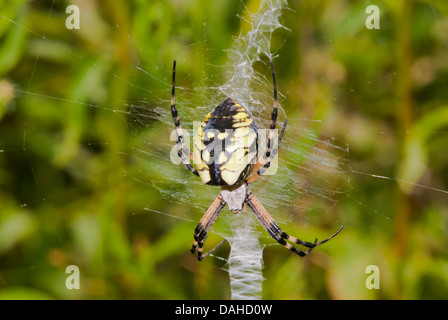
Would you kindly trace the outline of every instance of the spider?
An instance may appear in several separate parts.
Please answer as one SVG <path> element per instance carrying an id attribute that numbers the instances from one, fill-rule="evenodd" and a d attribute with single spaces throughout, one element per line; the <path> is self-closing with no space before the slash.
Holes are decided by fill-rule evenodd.
<path id="1" fill-rule="evenodd" d="M 175 104 L 175 83 L 176 61 L 173 62 L 171 101 L 171 111 L 177 136 L 178 155 L 191 173 L 200 177 L 204 184 L 222 187 L 220 192 L 197 225 L 194 231 L 194 241 L 190 251 L 193 255 L 196 251 L 199 262 L 214 251 L 227 240 L 224 240 L 209 252 L 203 254 L 203 245 L 207 237 L 207 234 L 223 209 L 227 204 L 233 213 L 245 212 L 247 206 L 252 210 L 258 220 L 271 237 L 288 249 L 301 257 L 306 256 L 314 248 L 328 241 L 334 237 L 342 230 L 343 226 L 329 238 L 321 241 L 307 242 L 284 233 L 253 193 L 247 187 L 264 173 L 277 153 L 287 124 L 287 119 L 283 124 L 281 131 L 278 137 L 277 145 L 273 149 L 274 131 L 276 125 L 278 104 L 276 78 L 272 61 L 270 61 L 274 90 L 274 100 L 270 128 L 268 135 L 266 151 L 258 158 L 258 145 L 259 129 L 249 111 L 230 97 L 225 100 L 206 115 L 199 128 L 194 140 L 193 153 L 185 144 L 182 129 Z M 299 250 L 288 242 L 294 243 L 307 248 L 306 251 Z M 197 170 L 190 164 L 191 159 L 196 164 Z"/>

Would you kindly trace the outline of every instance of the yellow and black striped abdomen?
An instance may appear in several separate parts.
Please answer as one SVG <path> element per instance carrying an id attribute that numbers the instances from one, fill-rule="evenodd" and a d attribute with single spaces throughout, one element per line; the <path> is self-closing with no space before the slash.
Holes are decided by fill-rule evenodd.
<path id="1" fill-rule="evenodd" d="M 258 157 L 258 128 L 247 109 L 240 105 L 232 99 L 228 98 L 222 103 L 216 107 L 205 117 L 200 126 L 194 141 L 193 155 L 193 159 L 203 183 L 210 185 L 225 186 L 232 186 L 237 185 L 246 180 L 250 174 Z"/>

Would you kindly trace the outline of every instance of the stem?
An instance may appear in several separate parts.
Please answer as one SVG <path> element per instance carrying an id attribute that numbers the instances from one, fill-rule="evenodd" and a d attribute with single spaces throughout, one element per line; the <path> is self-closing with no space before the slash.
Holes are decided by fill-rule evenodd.
<path id="1" fill-rule="evenodd" d="M 396 115 L 398 131 L 397 143 L 400 147 L 399 154 L 401 164 L 405 152 L 402 147 L 405 143 L 406 134 L 411 129 L 413 108 L 412 103 L 412 80 L 411 76 L 412 54 L 411 35 L 412 1 L 406 0 L 402 0 L 401 7 L 398 16 L 399 25 L 398 30 L 398 72 L 399 78 L 397 83 L 398 106 Z M 410 194 L 398 186 L 397 191 L 397 197 L 396 220 L 394 245 L 398 256 L 402 258 L 405 254 L 407 249 L 409 227 L 411 211 Z"/>

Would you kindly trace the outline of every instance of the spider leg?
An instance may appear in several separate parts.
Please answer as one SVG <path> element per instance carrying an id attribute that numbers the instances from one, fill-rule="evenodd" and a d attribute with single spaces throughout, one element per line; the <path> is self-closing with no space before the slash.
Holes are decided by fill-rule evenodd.
<path id="1" fill-rule="evenodd" d="M 192 152 L 186 147 L 183 134 L 182 128 L 179 121 L 178 114 L 177 110 L 175 106 L 175 76 L 176 62 L 174 59 L 173 66 L 172 80 L 171 103 L 171 111 L 175 126 L 176 131 L 177 139 L 178 154 L 182 161 L 193 174 L 199 176 L 197 170 L 193 168 L 186 156 L 183 153 L 187 154 L 190 159 L 192 159 Z"/>
<path id="2" fill-rule="evenodd" d="M 201 260 L 202 260 L 212 253 L 224 244 L 227 240 L 228 239 L 225 239 L 223 240 L 216 246 L 212 249 L 206 253 L 202 255 Z"/>
<path id="3" fill-rule="evenodd" d="M 270 158 L 273 145 L 274 135 L 274 130 L 276 126 L 276 122 L 278 114 L 278 102 L 277 95 L 278 97 L 277 90 L 276 77 L 272 60 L 270 60 L 270 63 L 273 80 L 274 93 L 274 97 L 273 110 L 271 114 L 271 121 L 269 133 L 268 138 L 266 153 L 265 153 L 264 157 L 266 160 Z"/>
<path id="4" fill-rule="evenodd" d="M 203 245 L 207 237 L 207 234 L 214 223 L 218 217 L 221 211 L 226 204 L 221 195 L 218 195 L 217 197 L 201 219 L 196 228 L 194 234 L 194 241 L 190 251 L 193 255 L 197 250 L 198 254 L 197 259 L 200 261 L 207 256 L 207 255 L 215 250 L 225 242 L 225 240 L 216 247 L 209 252 L 203 255 Z"/>
<path id="5" fill-rule="evenodd" d="M 259 221 L 265 229 L 271 236 L 271 237 L 291 251 L 297 254 L 302 257 L 308 254 L 314 248 L 330 240 L 338 234 L 342 230 L 343 226 L 336 232 L 328 238 L 322 241 L 318 242 L 317 239 L 313 242 L 309 242 L 298 239 L 289 235 L 282 231 L 256 197 L 249 191 L 246 199 L 246 203 L 252 210 Z M 287 240 L 308 248 L 308 250 L 304 251 L 299 250 L 287 242 L 285 241 Z"/>
<path id="6" fill-rule="evenodd" d="M 278 112 L 277 86 L 276 81 L 276 77 L 272 60 L 270 60 L 271 69 L 272 73 L 274 90 L 274 101 L 273 110 L 271 116 L 270 135 L 269 133 L 268 147 L 266 152 L 266 156 L 269 157 L 273 142 L 273 135 L 272 130 L 275 129 Z"/>
<path id="7" fill-rule="evenodd" d="M 268 152 L 265 153 L 254 166 L 253 171 L 252 169 L 252 174 L 248 180 L 247 181 L 248 185 L 254 181 L 266 171 L 269 167 L 271 162 L 274 158 L 278 152 L 279 147 L 287 124 L 287 119 L 286 119 L 282 127 L 278 140 L 276 147 L 271 151 L 273 152 L 269 152 L 269 156 L 268 157 Z"/>
<path id="8" fill-rule="evenodd" d="M 276 126 L 276 122 L 278 114 L 278 97 L 277 88 L 276 77 L 272 60 L 270 60 L 271 69 L 272 73 L 274 90 L 274 99 L 273 110 L 271 114 L 271 121 L 267 144 L 266 152 L 255 165 L 252 172 L 253 174 L 248 181 L 248 183 L 251 183 L 264 173 L 269 167 L 277 152 L 287 124 L 287 119 L 284 123 L 278 140 L 277 146 L 273 149 L 274 134 L 274 130 Z"/>

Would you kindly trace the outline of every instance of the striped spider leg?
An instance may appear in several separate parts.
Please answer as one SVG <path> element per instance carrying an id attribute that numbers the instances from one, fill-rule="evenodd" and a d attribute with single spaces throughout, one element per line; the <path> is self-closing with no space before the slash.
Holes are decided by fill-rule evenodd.
<path id="1" fill-rule="evenodd" d="M 266 151 L 264 154 L 254 166 L 253 168 L 251 177 L 247 181 L 249 184 L 256 180 L 260 176 L 268 169 L 271 163 L 278 151 L 288 120 L 286 119 L 282 127 L 278 140 L 276 147 L 272 150 L 274 138 L 274 130 L 276 126 L 276 122 L 278 114 L 278 99 L 276 77 L 272 61 L 271 59 L 270 63 L 273 80 L 274 92 L 274 101 L 273 110 L 271 114 L 271 122 L 269 131 Z"/>
<path id="2" fill-rule="evenodd" d="M 200 175 L 197 170 L 193 168 L 189 161 L 185 156 L 184 153 L 187 154 L 190 159 L 193 159 L 193 153 L 186 147 L 182 130 L 178 116 L 177 110 L 175 106 L 175 78 L 176 62 L 174 59 L 173 66 L 172 79 L 171 102 L 171 111 L 175 126 L 176 131 L 177 139 L 178 154 L 184 164 L 186 165 L 190 172 L 198 176 Z"/>
<path id="3" fill-rule="evenodd" d="M 198 254 L 197 259 L 200 261 L 214 251 L 223 244 L 224 244 L 226 240 L 224 240 L 214 248 L 205 254 L 203 254 L 203 245 L 207 237 L 208 232 L 218 217 L 223 208 L 225 207 L 226 203 L 221 195 L 218 195 L 217 197 L 201 219 L 194 231 L 194 241 L 192 247 L 190 251 L 193 255 L 197 250 Z"/>
<path id="4" fill-rule="evenodd" d="M 340 227 L 338 231 L 328 238 L 319 242 L 317 238 L 313 243 L 298 239 L 287 234 L 283 231 L 280 228 L 255 196 L 255 195 L 248 191 L 246 200 L 245 200 L 247 204 L 251 209 L 261 224 L 271 237 L 291 251 L 297 254 L 301 257 L 305 256 L 314 248 L 330 240 L 338 234 L 343 228 L 343 226 Z M 300 245 L 309 249 L 305 251 L 299 250 L 287 242 L 286 240 Z"/>
<path id="5" fill-rule="evenodd" d="M 253 167 L 252 174 L 248 180 L 247 181 L 248 185 L 260 177 L 269 167 L 271 163 L 271 162 L 275 157 L 278 152 L 279 147 L 287 124 L 287 119 L 286 119 L 281 130 L 280 135 L 279 135 L 277 144 L 271 153 L 269 146 L 266 152 Z M 268 138 L 273 140 L 273 135 L 272 133 L 272 137 Z M 270 130 L 271 132 L 274 130 Z"/>

